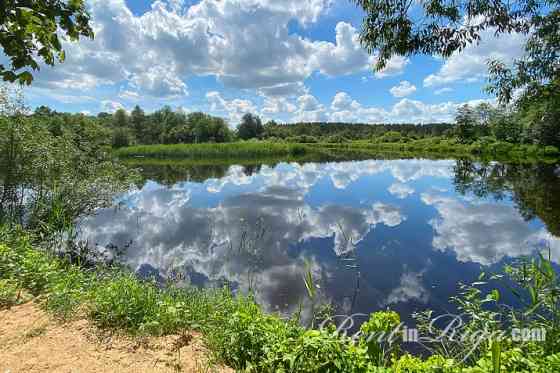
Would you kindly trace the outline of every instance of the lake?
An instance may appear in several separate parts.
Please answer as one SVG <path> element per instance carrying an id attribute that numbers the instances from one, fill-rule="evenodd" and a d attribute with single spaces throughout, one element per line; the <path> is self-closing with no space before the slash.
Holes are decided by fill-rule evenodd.
<path id="1" fill-rule="evenodd" d="M 254 292 L 256 299 L 266 310 L 287 315 L 300 310 L 304 316 L 310 312 L 310 301 L 303 278 L 307 268 L 311 270 L 320 302 L 331 302 L 337 314 L 365 313 L 390 308 L 400 312 L 404 319 L 414 312 L 429 308 L 441 313 L 454 310 L 448 299 L 457 293 L 458 283 L 476 281 L 481 271 L 499 272 L 504 264 L 543 249 L 550 252 L 554 263 L 560 259 L 560 170 L 559 164 L 506 164 L 494 162 L 483 163 L 466 160 L 374 159 L 368 160 L 316 163 L 283 163 L 245 166 L 231 165 L 191 166 L 179 162 L 170 164 L 148 163 L 142 166 L 143 181 L 116 200 L 114 208 L 101 210 L 94 216 L 83 219 L 80 224 L 81 237 L 102 249 L 125 248 L 122 260 L 142 276 L 163 280 L 172 276 L 182 283 L 205 287 L 229 285 L 237 291 Z"/>

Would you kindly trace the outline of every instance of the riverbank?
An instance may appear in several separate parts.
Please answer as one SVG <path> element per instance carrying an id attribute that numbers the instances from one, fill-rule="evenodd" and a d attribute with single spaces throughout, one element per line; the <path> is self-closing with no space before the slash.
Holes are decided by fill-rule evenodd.
<path id="1" fill-rule="evenodd" d="M 133 157 L 174 158 L 206 159 L 231 158 L 246 159 L 268 157 L 291 157 L 302 156 L 308 153 L 310 149 L 304 145 L 300 144 L 264 142 L 235 142 L 233 143 L 225 143 L 213 144 L 209 143 L 197 144 L 144 145 L 141 145 L 118 149 L 114 153 L 122 158 Z"/>
<path id="2" fill-rule="evenodd" d="M 398 314 L 388 311 L 374 313 L 361 328 L 363 335 L 355 340 L 335 332 L 333 327 L 319 330 L 301 327 L 297 316 L 287 321 L 276 314 L 266 314 L 250 296 L 235 295 L 227 288 L 202 290 L 188 287 L 181 288 L 169 283 L 163 286 L 154 282 L 141 280 L 123 268 L 89 264 L 85 257 L 67 254 L 63 256 L 33 245 L 27 233 L 3 230 L 0 234 L 0 307 L 33 314 L 39 312 L 32 306 L 20 306 L 22 291 L 38 300 L 41 309 L 65 323 L 63 329 L 75 334 L 83 321 L 106 335 L 128 335 L 138 338 L 176 338 L 175 341 L 186 341 L 196 336 L 209 352 L 209 359 L 236 369 L 253 372 L 355 372 L 372 373 L 415 372 L 479 373 L 491 371 L 498 372 L 550 372 L 560 370 L 560 356 L 555 337 L 557 329 L 549 325 L 550 338 L 540 344 L 516 345 L 510 340 L 503 340 L 497 350 L 495 341 L 485 340 L 473 349 L 469 362 L 434 353 L 425 361 L 401 351 L 398 343 L 390 345 L 368 340 L 372 333 L 389 333 L 401 322 Z M 464 327 L 478 329 L 481 323 L 490 325 L 498 315 L 481 309 L 483 303 L 498 303 L 499 297 L 494 291 L 489 296 L 468 290 L 468 298 L 463 298 L 464 312 L 477 315 Z M 552 284 L 547 276 L 555 276 L 549 262 L 544 261 L 522 269 L 540 277 L 539 283 L 545 287 L 535 289 L 535 302 L 547 304 L 546 291 Z M 49 335 L 51 328 L 39 325 L 26 333 L 36 337 L 44 335 L 55 340 L 56 329 Z M 77 344 L 76 348 L 87 351 L 90 347 Z M 56 358 L 58 349 L 54 348 L 48 353 Z M 306 283 L 312 288 L 313 278 L 306 278 Z M 47 356 L 37 363 L 44 365 L 48 363 Z M 533 305 L 529 305 L 531 312 L 540 312 Z M 469 341 L 462 341 L 462 348 L 468 348 Z"/>
<path id="3" fill-rule="evenodd" d="M 496 160 L 534 161 L 539 160 L 547 161 L 559 159 L 560 154 L 559 150 L 551 146 L 545 147 L 530 145 L 513 144 L 502 142 L 465 144 L 457 143 L 454 139 L 433 138 L 393 143 L 359 141 L 339 143 L 309 143 L 259 142 L 241 142 L 214 144 L 141 145 L 114 150 L 115 155 L 124 159 L 139 158 L 151 158 L 186 159 L 204 162 L 226 160 L 236 160 L 240 162 L 258 159 L 280 159 L 297 160 L 314 157 L 323 159 L 356 156 L 360 157 L 388 155 L 406 157 L 433 157 L 442 158 L 471 157 Z"/>

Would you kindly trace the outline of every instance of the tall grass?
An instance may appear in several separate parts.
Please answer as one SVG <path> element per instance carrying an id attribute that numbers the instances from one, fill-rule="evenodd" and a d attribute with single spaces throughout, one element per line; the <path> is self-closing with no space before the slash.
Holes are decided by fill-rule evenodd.
<path id="1" fill-rule="evenodd" d="M 541 147 L 534 145 L 523 145 L 500 142 L 461 144 L 452 139 L 439 138 L 435 137 L 417 140 L 411 140 L 395 142 L 381 142 L 359 141 L 340 143 L 326 143 L 322 142 L 312 143 L 268 142 L 243 142 L 210 144 L 141 145 L 114 150 L 116 155 L 123 158 L 155 158 L 180 159 L 209 162 L 213 161 L 236 161 L 266 159 L 300 159 L 313 157 L 334 158 L 359 152 L 356 156 L 363 157 L 368 154 L 376 156 L 382 156 L 386 154 L 400 155 L 408 157 L 480 157 L 498 160 L 504 159 L 527 160 L 554 160 L 560 156 L 560 152 L 555 147 Z"/>
<path id="2" fill-rule="evenodd" d="M 557 160 L 560 156 L 560 152 L 554 147 L 550 146 L 546 147 L 531 145 L 514 144 L 501 142 L 462 144 L 457 142 L 453 139 L 447 139 L 435 137 L 417 140 L 390 142 L 379 142 L 355 141 L 350 143 L 332 144 L 320 143 L 307 145 L 313 148 L 320 148 L 333 150 L 357 150 L 383 153 L 400 154 L 404 156 L 422 156 L 426 155 L 430 156 L 451 157 L 479 157 L 497 160 Z"/>
<path id="3" fill-rule="evenodd" d="M 239 159 L 246 159 L 279 156 L 302 156 L 313 150 L 301 144 L 262 142 L 236 142 L 234 143 L 227 143 L 213 144 L 209 143 L 201 144 L 183 144 L 161 145 L 143 145 L 124 148 L 115 151 L 116 155 L 120 157 L 138 157 L 171 158 L 206 159 L 226 158 Z"/>

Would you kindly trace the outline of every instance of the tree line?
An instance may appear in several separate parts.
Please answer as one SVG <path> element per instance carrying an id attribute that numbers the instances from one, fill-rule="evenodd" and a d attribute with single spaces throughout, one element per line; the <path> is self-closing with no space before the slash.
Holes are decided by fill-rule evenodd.
<path id="1" fill-rule="evenodd" d="M 514 105 L 492 105 L 485 102 L 475 106 L 465 105 L 458 108 L 455 123 L 401 124 L 380 124 L 319 122 L 286 124 L 269 121 L 263 124 L 259 116 L 249 113 L 245 114 L 236 128 L 231 128 L 225 119 L 200 112 L 187 113 L 173 110 L 168 106 L 149 114 L 137 105 L 130 113 L 121 108 L 112 114 L 102 112 L 95 116 L 55 112 L 45 106 L 38 107 L 32 115 L 58 136 L 65 130 L 70 130 L 89 142 L 118 148 L 132 145 L 169 144 L 220 143 L 244 140 L 263 140 L 302 143 L 343 143 L 357 140 L 379 142 L 404 142 L 433 137 L 454 138 L 462 144 L 502 142 L 560 147 L 560 103 L 548 102 L 558 99 L 557 94 L 528 102 L 521 100 Z"/>
<path id="2" fill-rule="evenodd" d="M 45 106 L 39 106 L 31 116 L 41 122 L 55 134 L 60 134 L 65 130 L 69 130 L 96 144 L 109 145 L 117 148 L 138 144 L 164 144 L 221 143 L 242 140 L 279 140 L 291 142 L 343 142 L 355 140 L 371 140 L 383 135 L 398 132 L 402 137 L 419 138 L 448 135 L 452 133 L 453 125 L 448 123 L 437 123 L 420 125 L 414 124 L 388 124 L 312 123 L 283 124 L 271 120 L 264 124 L 259 116 L 249 113 L 245 114 L 236 128 L 231 128 L 225 119 L 200 112 L 186 113 L 174 110 L 168 106 L 149 114 L 137 105 L 130 113 L 120 108 L 113 114 L 102 112 L 95 116 L 57 112 Z"/>
<path id="3" fill-rule="evenodd" d="M 458 109 L 456 117 L 455 134 L 461 143 L 502 141 L 517 144 L 527 144 L 560 147 L 560 91 L 555 91 L 535 97 L 524 97 L 511 106 L 500 105 L 496 106 L 484 103 L 475 106 L 465 105 Z"/>

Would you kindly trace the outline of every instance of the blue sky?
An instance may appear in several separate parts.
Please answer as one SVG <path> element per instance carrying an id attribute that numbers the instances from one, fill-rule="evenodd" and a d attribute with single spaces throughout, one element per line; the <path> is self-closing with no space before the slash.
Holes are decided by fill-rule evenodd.
<path id="1" fill-rule="evenodd" d="M 496 39 L 489 30 L 483 34 L 482 42 L 444 60 L 433 56 L 396 57 L 389 62 L 387 70 L 375 73 L 372 68 L 376 56 L 364 52 L 358 40 L 363 12 L 348 0 L 158 0 L 87 0 L 96 37 L 92 40 L 64 44 L 67 54 L 67 61 L 54 67 L 43 66 L 32 87 L 26 93 L 30 106 L 47 105 L 60 111 L 95 113 L 123 108 L 130 110 L 137 104 L 149 112 L 168 104 L 178 110 L 207 112 L 224 117 L 234 127 L 245 112 L 253 112 L 265 118 L 285 122 L 307 121 L 384 122 L 426 122 L 451 120 L 457 107 L 464 103 L 493 99 L 483 92 L 486 76 L 486 62 L 490 57 L 508 62 L 522 54 L 523 36 L 512 34 Z"/>

